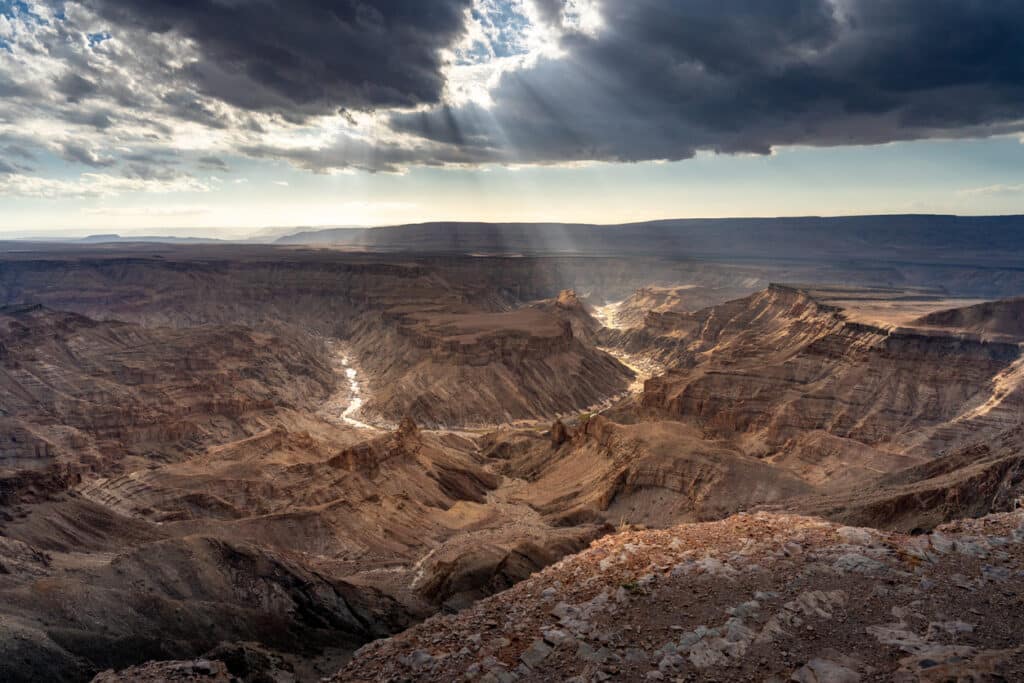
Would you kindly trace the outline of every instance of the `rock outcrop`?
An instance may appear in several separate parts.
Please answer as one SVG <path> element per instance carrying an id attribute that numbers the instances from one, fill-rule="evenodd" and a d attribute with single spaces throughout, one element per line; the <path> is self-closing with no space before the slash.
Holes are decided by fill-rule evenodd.
<path id="1" fill-rule="evenodd" d="M 576 336 L 571 322 L 541 309 L 529 308 L 500 313 L 419 314 L 403 316 L 383 339 L 373 333 L 356 342 L 365 369 L 374 380 L 364 411 L 392 421 L 409 414 L 422 425 L 432 427 L 477 427 L 524 420 L 543 419 L 557 413 L 581 410 L 624 391 L 633 373 L 616 359 Z M 371 353 L 383 343 L 398 350 L 400 361 Z"/>
<path id="2" fill-rule="evenodd" d="M 721 522 L 685 525 L 661 531 L 631 531 L 607 536 L 507 591 L 458 614 L 434 617 L 402 634 L 364 646 L 334 680 L 354 683 L 405 678 L 424 681 L 477 680 L 539 681 L 562 680 L 660 680 L 713 678 L 719 681 L 1014 680 L 1024 675 L 1024 649 L 1015 635 L 1021 616 L 1014 587 L 1024 574 L 1024 516 L 1016 513 L 956 524 L 929 535 L 911 537 L 825 523 L 813 518 L 763 514 L 735 516 Z"/>
<path id="3" fill-rule="evenodd" d="M 982 303 L 972 306 L 951 309 L 928 314 L 913 321 L 913 325 L 945 329 L 986 338 L 1015 342 L 1024 341 L 1024 297 Z"/>
<path id="4" fill-rule="evenodd" d="M 554 448 L 558 448 L 571 438 L 571 433 L 564 423 L 560 420 L 556 420 L 551 426 L 550 431 L 551 443 Z"/>
<path id="5" fill-rule="evenodd" d="M 549 448 L 540 447 L 512 459 L 502 471 L 530 482 L 522 497 L 557 524 L 570 525 L 586 520 L 663 526 L 685 521 L 717 518 L 754 506 L 791 500 L 811 492 L 813 488 L 792 474 L 722 444 L 705 441 L 699 432 L 680 422 L 644 422 L 623 426 L 599 415 L 581 421 L 571 434 L 559 430 L 557 422 L 551 432 L 553 440 L 558 433 L 564 444 L 553 454 Z"/>
<path id="6" fill-rule="evenodd" d="M 959 419 L 992 396 L 994 380 L 1011 369 L 1021 350 L 1014 344 L 968 340 L 944 333 L 926 334 L 896 331 L 847 321 L 840 310 L 819 303 L 799 289 L 776 286 L 751 297 L 679 318 L 669 327 L 676 350 L 672 371 L 646 382 L 642 405 L 699 423 L 704 430 L 721 435 L 747 434 L 763 443 L 765 453 L 776 452 L 791 440 L 814 429 L 896 453 L 931 453 L 964 443 L 982 431 L 1006 429 L 1014 424 L 1014 418 L 992 421 L 999 413 L 991 410 L 973 420 Z M 1019 402 L 1017 393 L 1006 392 L 1000 402 Z"/>

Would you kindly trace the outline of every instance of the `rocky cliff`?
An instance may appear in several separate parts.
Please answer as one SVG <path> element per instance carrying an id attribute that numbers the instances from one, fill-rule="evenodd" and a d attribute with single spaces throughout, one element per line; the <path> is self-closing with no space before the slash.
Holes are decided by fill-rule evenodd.
<path id="1" fill-rule="evenodd" d="M 973 420 L 962 419 L 971 409 L 991 398 L 999 377 L 1006 377 L 1021 354 L 1016 344 L 971 340 L 937 330 L 934 334 L 898 331 L 846 320 L 841 311 L 819 303 L 800 290 L 776 286 L 750 297 L 665 322 L 653 332 L 657 336 L 671 335 L 677 364 L 669 373 L 646 382 L 642 405 L 699 422 L 703 429 L 722 435 L 745 434 L 758 439 L 767 453 L 773 453 L 804 433 L 818 430 L 875 447 L 901 452 L 929 451 L 932 455 L 972 437 L 979 429 L 1008 428 L 1008 422 L 990 426 L 980 414 Z M 1000 401 L 1017 401 L 1014 391 L 1006 391 Z"/>

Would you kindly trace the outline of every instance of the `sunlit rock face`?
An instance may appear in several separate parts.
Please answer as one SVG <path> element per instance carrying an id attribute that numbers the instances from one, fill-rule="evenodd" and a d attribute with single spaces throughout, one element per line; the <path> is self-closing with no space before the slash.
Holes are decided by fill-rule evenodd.
<path id="1" fill-rule="evenodd" d="M 659 332 L 679 335 L 678 347 L 687 367 L 648 382 L 643 400 L 647 406 L 694 418 L 718 433 L 757 433 L 768 449 L 776 449 L 800 434 L 817 430 L 895 452 L 921 454 L 919 449 L 939 447 L 934 438 L 955 444 L 971 436 L 975 429 L 1009 428 L 1011 421 L 999 421 L 995 424 L 959 419 L 992 394 L 992 381 L 1008 372 L 1021 354 L 1015 344 L 974 340 L 939 331 L 931 333 L 850 322 L 840 309 L 820 304 L 802 291 L 774 287 L 758 295 L 692 315 L 659 319 L 650 326 Z M 934 429 L 954 421 L 960 426 L 938 433 Z M 930 434 L 934 440 L 919 442 Z"/>

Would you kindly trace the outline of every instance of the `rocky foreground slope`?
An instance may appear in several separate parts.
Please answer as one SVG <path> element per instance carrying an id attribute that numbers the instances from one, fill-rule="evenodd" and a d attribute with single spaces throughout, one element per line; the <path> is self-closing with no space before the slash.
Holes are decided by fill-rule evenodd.
<path id="1" fill-rule="evenodd" d="M 366 645 L 332 681 L 533 681 L 676 680 L 833 682 L 882 681 L 1009 681 L 1024 678 L 1024 651 L 1018 634 L 1024 625 L 1021 585 L 1024 580 L 1024 513 L 1011 513 L 951 524 L 926 535 L 910 536 L 836 525 L 812 518 L 763 513 L 738 515 L 719 522 L 685 525 L 659 531 L 626 531 L 608 536 L 513 588 L 457 615 L 436 616 L 400 635 Z"/>

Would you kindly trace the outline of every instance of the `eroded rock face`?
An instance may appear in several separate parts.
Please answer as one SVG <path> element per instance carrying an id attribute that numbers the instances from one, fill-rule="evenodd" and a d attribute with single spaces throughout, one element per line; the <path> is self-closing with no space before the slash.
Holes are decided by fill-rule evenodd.
<path id="1" fill-rule="evenodd" d="M 561 420 L 556 420 L 552 425 L 550 430 L 551 442 L 554 448 L 558 448 L 571 438 L 571 433 L 569 430 Z"/>
<path id="2" fill-rule="evenodd" d="M 4 393 L 0 423 L 0 460 L 11 457 L 64 461 L 102 471 L 115 465 L 114 460 L 133 455 L 183 458 L 186 449 L 245 434 L 245 422 L 281 407 L 313 409 L 336 382 L 326 362 L 323 345 L 300 333 L 280 328 L 274 334 L 237 327 L 205 327 L 187 331 L 164 328 L 153 329 L 120 322 L 103 322 L 38 306 L 0 307 L 0 337 L 8 349 L 0 370 L 0 389 Z"/>
<path id="3" fill-rule="evenodd" d="M 427 427 L 448 427 L 493 425 L 520 420 L 544 419 L 554 414 L 585 408 L 624 391 L 633 373 L 612 357 L 575 335 L 572 322 L 536 308 L 499 313 L 471 313 L 401 316 L 388 331 L 369 332 L 355 345 L 366 360 L 363 365 L 376 382 L 364 410 L 392 421 L 408 414 Z M 384 343 L 400 349 L 401 363 L 372 353 Z"/>
<path id="4" fill-rule="evenodd" d="M 811 681 L 906 680 L 936 681 L 958 676 L 970 680 L 1012 680 L 1024 674 L 1024 650 L 1013 636 L 1020 611 L 1004 612 L 1017 598 L 1006 589 L 1018 574 L 1024 577 L 1024 517 L 1017 513 L 963 523 L 936 533 L 933 539 L 838 527 L 812 518 L 763 514 L 736 516 L 720 522 L 679 526 L 665 531 L 623 532 L 602 538 L 585 551 L 544 570 L 528 580 L 459 614 L 434 618 L 400 635 L 364 646 L 334 680 L 370 681 L 409 676 L 438 681 L 490 675 L 498 680 L 542 681 L 615 676 L 631 681 L 713 677 L 720 681 L 778 680 Z M 1008 569 L 993 581 L 987 568 L 996 559 Z"/>
<path id="5" fill-rule="evenodd" d="M 10 578 L 3 582 L 4 612 L 0 637 L 6 656 L 0 666 L 0 676 L 5 680 L 30 680 L 49 671 L 48 680 L 80 680 L 83 671 L 122 667 L 146 659 L 186 658 L 213 648 L 223 641 L 257 641 L 288 652 L 312 652 L 347 639 L 351 646 L 408 625 L 404 610 L 377 591 L 325 578 L 293 558 L 264 548 L 205 537 L 193 537 L 145 544 L 77 573 L 43 561 L 39 587 L 12 588 Z M 102 628 L 97 628 L 90 615 L 109 615 Z M 45 625 L 34 621 L 41 610 L 51 609 Z M 216 665 L 204 675 L 218 675 L 223 669 Z"/>
<path id="6" fill-rule="evenodd" d="M 78 680 L 102 668 L 118 668 L 147 659 L 185 659 L 201 655 L 220 642 L 256 641 L 290 657 L 320 657 L 322 648 L 349 648 L 400 629 L 446 604 L 463 603 L 502 589 L 584 545 L 601 531 L 595 526 L 555 530 L 522 504 L 491 510 L 486 499 L 502 480 L 477 460 L 472 440 L 422 431 L 410 415 L 392 431 L 375 436 L 318 419 L 317 404 L 336 380 L 316 340 L 283 327 L 270 334 L 239 327 L 151 328 L 28 307 L 4 311 L 0 325 L 7 349 L 0 378 L 5 387 L 0 422 L 17 459 L 32 459 L 32 467 L 0 472 L 0 621 L 6 634 L 4 679 Z M 450 542 L 470 525 L 477 534 L 474 540 Z M 111 619 L 106 629 L 94 629 L 91 613 Z M 415 564 L 434 549 L 438 563 Z M 414 593 L 407 588 L 417 576 L 423 587 Z"/>
<path id="7" fill-rule="evenodd" d="M 672 371 L 645 384 L 643 405 L 701 423 L 703 428 L 721 436 L 737 434 L 757 435 L 770 455 L 798 436 L 816 430 L 894 452 L 933 454 L 935 450 L 964 443 L 979 431 L 1012 427 L 1014 418 L 994 409 L 971 420 L 957 420 L 992 394 L 993 382 L 1021 356 L 1016 344 L 979 342 L 939 333 L 934 335 L 896 331 L 847 321 L 839 309 L 818 303 L 802 290 L 775 286 L 752 297 L 677 318 L 662 333 L 674 335 L 675 361 Z M 1000 398 L 1000 403 L 1020 404 L 1020 396 L 1010 392 Z"/>
<path id="8" fill-rule="evenodd" d="M 556 305 L 567 310 L 579 310 L 583 309 L 583 304 L 577 295 L 576 291 L 572 289 L 561 290 L 556 299 Z"/>
<path id="9" fill-rule="evenodd" d="M 962 448 L 943 457 L 907 468 L 876 479 L 871 486 L 850 486 L 822 499 L 813 499 L 794 505 L 808 513 L 819 514 L 854 524 L 920 532 L 959 518 L 979 517 L 992 512 L 1017 509 L 1024 494 L 1024 456 L 1020 453 L 1024 437 L 1019 427 L 986 441 Z"/>
<path id="10" fill-rule="evenodd" d="M 1020 410 L 1024 403 L 1024 376 L 1019 346 L 1005 341 L 987 341 L 946 328 L 899 327 L 851 320 L 845 308 L 818 300 L 818 292 L 775 284 L 759 294 L 694 313 L 651 313 L 643 329 L 623 333 L 620 340 L 631 350 L 643 349 L 669 364 L 668 371 L 645 382 L 640 413 L 648 418 L 679 420 L 700 430 L 702 434 L 796 475 L 815 488 L 817 492 L 794 507 L 845 521 L 908 530 L 931 527 L 958 517 L 1012 509 L 1022 492 L 1018 462 Z M 983 324 L 974 308 L 969 310 L 976 325 Z"/>
<path id="11" fill-rule="evenodd" d="M 275 253 L 248 258 L 236 254 L 222 260 L 161 258 L 33 261 L 6 264 L 0 276 L 0 301 L 40 300 L 55 308 L 72 310 L 97 318 L 117 318 L 145 324 L 192 328 L 208 324 L 260 327 L 269 320 L 282 322 L 314 334 L 346 339 L 366 374 L 362 379 L 370 389 L 363 411 L 379 422 L 395 424 L 407 413 L 424 426 L 482 426 L 524 419 L 546 419 L 556 413 L 584 409 L 624 390 L 633 374 L 613 358 L 593 347 L 592 340 L 573 334 L 576 321 L 521 304 L 536 297 L 532 291 L 558 292 L 557 284 L 531 283 L 531 289 L 510 295 L 501 267 L 493 273 L 474 261 L 436 264 L 388 263 L 344 255 Z M 150 296 L 152 289 L 164 293 L 159 297 Z"/>
<path id="12" fill-rule="evenodd" d="M 608 531 L 598 526 L 583 526 L 578 528 L 552 529 L 533 534 L 529 537 L 495 543 L 454 544 L 430 555 L 420 565 L 420 574 L 413 587 L 422 595 L 432 602 L 453 610 L 465 608 L 480 599 L 507 589 L 541 569 L 584 548 L 595 538 Z"/>
<path id="13" fill-rule="evenodd" d="M 550 448 L 539 447 L 512 460 L 503 471 L 531 482 L 524 496 L 533 506 L 558 524 L 573 524 L 585 520 L 665 526 L 688 520 L 717 518 L 750 506 L 787 501 L 809 493 L 812 488 L 791 474 L 747 455 L 725 444 L 706 442 L 698 430 L 680 422 L 643 422 L 624 426 L 598 414 L 580 422 L 572 431 L 559 429 L 557 422 L 551 429 L 552 444 L 563 442 L 553 455 Z"/>
<path id="14" fill-rule="evenodd" d="M 419 433 L 418 427 L 412 417 L 408 416 L 404 416 L 397 429 L 397 436 L 401 439 L 410 439 L 418 437 Z"/>
<path id="15" fill-rule="evenodd" d="M 617 328 L 635 329 L 644 327 L 650 314 L 655 314 L 650 319 L 651 325 L 658 314 L 669 313 L 683 313 L 696 311 L 745 296 L 757 289 L 756 281 L 736 282 L 716 286 L 688 285 L 666 286 L 649 286 L 638 289 L 615 308 L 613 324 Z"/>

